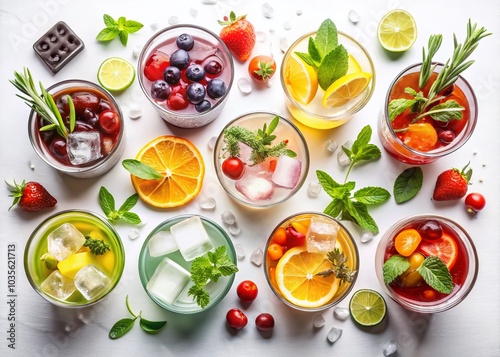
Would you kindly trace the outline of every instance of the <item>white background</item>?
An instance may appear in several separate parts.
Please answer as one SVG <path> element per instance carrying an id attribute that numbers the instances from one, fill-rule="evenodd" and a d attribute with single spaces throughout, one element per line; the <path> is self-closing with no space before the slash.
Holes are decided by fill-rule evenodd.
<path id="1" fill-rule="evenodd" d="M 110 355 L 115 356 L 159 355 L 165 356 L 304 355 L 381 356 L 384 344 L 391 339 L 399 343 L 399 356 L 500 356 L 499 272 L 500 268 L 499 199 L 500 74 L 498 64 L 500 52 L 499 2 L 495 0 L 413 1 L 268 1 L 274 9 L 273 19 L 265 19 L 260 8 L 265 1 L 221 0 L 215 5 L 203 5 L 200 0 L 168 1 L 91 1 L 64 0 L 14 1 L 0 0 L 0 92 L 1 110 L 0 171 L 2 180 L 35 180 L 41 182 L 59 201 L 54 209 L 32 214 L 16 209 L 9 211 L 10 199 L 5 185 L 0 186 L 1 243 L 0 252 L 0 355 L 39 356 Z M 144 144 L 159 135 L 172 134 L 188 138 L 202 151 L 207 169 L 204 187 L 217 191 L 216 211 L 199 211 L 199 198 L 182 208 L 169 210 L 154 209 L 140 202 L 133 210 L 147 222 L 140 230 L 142 236 L 134 241 L 127 238 L 131 226 L 116 224 L 126 249 L 126 263 L 123 277 L 115 291 L 97 306 L 81 311 L 56 308 L 37 295 L 28 284 L 22 263 L 24 246 L 31 232 L 45 217 L 64 209 L 81 208 L 101 213 L 97 198 L 100 186 L 108 187 L 119 204 L 134 192 L 127 172 L 119 164 L 101 178 L 81 180 L 58 174 L 39 159 L 30 145 L 26 131 L 29 110 L 15 95 L 15 88 L 8 83 L 14 71 L 28 65 L 35 77 L 47 86 L 64 79 L 77 78 L 95 81 L 98 65 L 109 56 L 120 56 L 136 64 L 132 49 L 142 46 L 155 31 L 174 21 L 198 24 L 218 33 L 221 27 L 216 22 L 231 11 L 247 15 L 257 30 L 266 33 L 266 41 L 257 43 L 253 54 L 272 54 L 280 67 L 282 58 L 279 43 L 283 37 L 291 44 L 302 33 L 315 30 L 326 17 L 333 19 L 339 29 L 358 39 L 372 56 L 378 74 L 375 92 L 367 106 L 347 124 L 337 129 L 320 131 L 299 126 L 308 141 L 312 159 L 310 171 L 305 184 L 295 197 L 278 207 L 262 211 L 246 210 L 230 200 L 216 181 L 208 142 L 232 118 L 251 111 L 265 110 L 287 115 L 278 74 L 271 81 L 271 87 L 255 87 L 251 95 L 242 95 L 234 86 L 222 115 L 209 126 L 196 130 L 180 130 L 167 126 L 153 110 L 142 94 L 136 80 L 131 88 L 116 97 L 126 114 L 128 104 L 135 102 L 141 104 L 143 115 L 137 120 L 126 119 L 127 144 L 123 158 L 133 158 Z M 341 182 L 346 170 L 337 166 L 336 157 L 325 152 L 324 145 L 329 138 L 341 143 L 355 138 L 360 129 L 368 124 L 376 131 L 376 119 L 390 82 L 405 67 L 421 60 L 421 51 L 430 34 L 442 33 L 445 39 L 436 59 L 443 61 L 451 56 L 454 32 L 462 41 L 469 17 L 495 34 L 483 40 L 473 57 L 477 62 L 464 74 L 476 92 L 479 104 L 479 118 L 475 133 L 464 148 L 424 168 L 424 184 L 416 199 L 398 207 L 393 200 L 369 210 L 383 232 L 397 220 L 411 214 L 430 212 L 448 216 L 465 226 L 473 238 L 479 254 L 479 274 L 475 287 L 465 301 L 450 311 L 441 314 L 424 316 L 405 311 L 387 298 L 388 314 L 386 325 L 376 331 L 363 331 L 351 322 L 333 319 L 333 308 L 323 312 L 327 325 L 315 330 L 311 324 L 315 314 L 298 312 L 287 307 L 275 297 L 265 282 L 263 268 L 254 266 L 249 259 L 251 251 L 262 246 L 274 225 L 290 214 L 304 210 L 323 211 L 330 199 L 323 191 L 318 198 L 307 197 L 307 184 L 316 180 L 315 170 L 322 169 Z M 243 245 L 247 255 L 240 263 L 235 284 L 223 302 L 207 312 L 187 317 L 168 313 L 149 300 L 139 281 L 137 259 L 143 240 L 153 228 L 167 218 L 180 213 L 201 213 L 221 223 L 220 214 L 228 208 L 234 212 L 242 231 L 232 242 Z M 36 56 L 31 45 L 58 20 L 64 20 L 86 44 L 85 50 L 56 75 L 52 75 Z M 469 160 L 474 172 L 469 190 L 483 193 L 488 201 L 486 209 L 475 217 L 464 211 L 463 200 L 437 204 L 431 200 L 435 179 L 440 172 L 452 167 L 463 167 Z M 398 57 L 390 56 L 381 49 L 376 37 L 376 27 L 381 17 L 392 8 L 403 8 L 413 14 L 418 26 L 418 39 L 410 50 Z M 391 191 L 396 176 L 407 167 L 384 153 L 380 160 L 355 167 L 349 176 L 359 187 L 381 186 Z M 122 339 L 112 342 L 107 333 L 115 321 L 128 315 L 124 304 L 127 293 L 133 310 L 152 320 L 168 320 L 168 326 L 156 336 L 147 335 L 137 326 Z M 244 309 L 249 319 L 249 326 L 235 335 L 225 327 L 225 313 L 232 307 L 241 307 L 235 291 L 237 283 L 246 279 L 253 279 L 260 288 L 257 300 Z M 128 47 L 123 47 L 117 39 L 109 44 L 98 44 L 94 38 L 103 26 L 102 17 L 104 13 L 136 20 L 146 25 L 138 33 L 130 35 Z M 16 350 L 8 349 L 7 243 L 16 243 L 17 261 Z M 380 234 L 367 244 L 359 243 L 359 230 L 354 229 L 361 257 L 359 277 L 353 290 L 368 288 L 382 291 L 374 273 L 374 255 Z M 263 338 L 255 328 L 254 319 L 261 311 L 274 314 L 276 326 L 272 338 Z M 343 329 L 343 336 L 332 346 L 325 337 L 332 326 Z M 236 63 L 236 80 L 247 76 L 246 64 Z M 356 25 L 348 22 L 349 9 L 356 9 L 361 19 Z M 339 306 L 347 307 L 350 294 Z M 375 132 L 371 141 L 380 146 Z"/>

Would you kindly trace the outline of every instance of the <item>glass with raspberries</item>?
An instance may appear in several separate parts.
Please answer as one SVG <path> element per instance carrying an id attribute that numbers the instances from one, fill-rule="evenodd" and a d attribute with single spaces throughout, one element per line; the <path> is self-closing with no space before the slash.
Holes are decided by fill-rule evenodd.
<path id="1" fill-rule="evenodd" d="M 194 128 L 207 125 L 219 116 L 227 100 L 232 85 L 234 74 L 233 60 L 226 46 L 217 35 L 203 28 L 193 25 L 176 25 L 161 30 L 148 41 L 141 52 L 138 63 L 139 83 L 144 93 L 161 117 L 167 122 L 175 126 L 183 128 Z"/>
<path id="2" fill-rule="evenodd" d="M 385 292 L 396 302 L 406 309 L 420 313 L 436 313 L 445 311 L 455 306 L 465 299 L 472 289 L 476 281 L 478 270 L 478 256 L 473 242 L 470 236 L 459 224 L 443 216 L 427 214 L 421 214 L 407 217 L 394 224 L 382 237 L 377 248 L 375 260 L 375 266 L 377 277 Z"/>

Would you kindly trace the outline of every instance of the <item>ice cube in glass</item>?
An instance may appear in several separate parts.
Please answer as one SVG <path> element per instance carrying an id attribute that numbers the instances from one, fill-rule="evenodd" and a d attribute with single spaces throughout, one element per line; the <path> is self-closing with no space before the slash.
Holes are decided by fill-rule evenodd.
<path id="1" fill-rule="evenodd" d="M 57 299 L 64 300 L 71 296 L 76 289 L 73 279 L 68 278 L 62 275 L 59 270 L 55 270 L 42 282 L 41 286 L 41 290 L 47 294 Z"/>
<path id="2" fill-rule="evenodd" d="M 77 251 L 82 247 L 86 240 L 85 236 L 71 223 L 64 223 L 49 234 L 48 239 L 48 250 L 49 254 L 55 257 L 58 261 L 62 261 Z"/>
<path id="3" fill-rule="evenodd" d="M 270 199 L 272 196 L 274 191 L 274 187 L 271 181 L 262 176 L 250 174 L 246 175 L 235 183 L 235 188 L 249 200 L 252 201 L 257 201 Z"/>
<path id="4" fill-rule="evenodd" d="M 171 232 L 167 231 L 160 231 L 153 236 L 152 236 L 148 243 L 149 254 L 153 257 L 157 257 L 165 255 L 173 252 L 178 250 L 177 244 Z"/>
<path id="5" fill-rule="evenodd" d="M 74 281 L 76 287 L 81 294 L 88 300 L 92 300 L 96 298 L 103 292 L 107 289 L 111 282 L 105 273 L 104 273 L 95 266 L 91 264 L 85 266 L 76 273 Z"/>
<path id="6" fill-rule="evenodd" d="M 147 291 L 153 296 L 167 304 L 173 304 L 181 295 L 191 280 L 189 272 L 181 266 L 169 258 L 167 256 L 157 267 L 153 275 L 146 286 Z"/>
<path id="7" fill-rule="evenodd" d="M 320 216 L 312 216 L 310 224 L 306 236 L 306 248 L 308 252 L 329 252 L 334 250 L 336 245 L 336 240 L 340 227 L 337 222 L 332 220 L 328 220 Z"/>
<path id="8" fill-rule="evenodd" d="M 169 227 L 172 234 L 181 254 L 186 261 L 190 261 L 205 254 L 214 248 L 213 244 L 199 216 L 193 216 Z"/>
<path id="9" fill-rule="evenodd" d="M 276 167 L 271 178 L 272 182 L 277 185 L 282 187 L 289 188 L 294 188 L 300 180 L 301 174 L 301 161 L 295 158 L 287 156 L 279 156 L 277 160 Z"/>
<path id="10" fill-rule="evenodd" d="M 80 165 L 102 158 L 100 133 L 97 131 L 80 131 L 68 134 L 67 141 L 67 150 L 70 161 L 73 165 Z"/>

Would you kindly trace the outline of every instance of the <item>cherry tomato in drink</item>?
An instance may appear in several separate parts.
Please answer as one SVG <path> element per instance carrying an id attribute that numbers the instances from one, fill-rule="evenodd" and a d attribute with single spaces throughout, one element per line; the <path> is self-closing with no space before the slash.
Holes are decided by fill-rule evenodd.
<path id="1" fill-rule="evenodd" d="M 485 197 L 482 194 L 478 193 L 470 193 L 470 194 L 466 196 L 465 203 L 468 212 L 472 213 L 476 213 L 481 210 L 485 207 L 486 203 Z"/>
<path id="2" fill-rule="evenodd" d="M 274 327 L 275 322 L 273 317 L 271 314 L 267 313 L 261 313 L 256 317 L 255 322 L 257 329 L 264 332 L 271 331 Z"/>
<path id="3" fill-rule="evenodd" d="M 237 288 L 237 294 L 240 299 L 241 300 L 245 302 L 251 302 L 255 300 L 258 294 L 258 290 L 257 286 L 254 282 L 249 280 L 245 280 L 240 283 Z"/>
<path id="4" fill-rule="evenodd" d="M 274 233 L 272 239 L 275 243 L 282 245 L 280 246 L 286 245 L 287 241 L 287 236 L 286 229 L 283 227 L 279 227 Z"/>
<path id="5" fill-rule="evenodd" d="M 274 244 L 269 245 L 267 252 L 269 259 L 273 260 L 277 260 L 281 258 L 283 255 L 284 254 L 282 246 L 276 243 L 272 243 Z"/>
<path id="6" fill-rule="evenodd" d="M 276 64 L 274 59 L 269 56 L 260 55 L 251 59 L 250 63 L 249 61 L 248 71 L 252 79 L 258 82 L 266 82 L 273 76 L 276 71 Z"/>
<path id="7" fill-rule="evenodd" d="M 105 110 L 99 114 L 99 125 L 102 131 L 108 134 L 115 134 L 119 132 L 120 128 L 120 119 L 117 113 L 111 110 Z"/>
<path id="8" fill-rule="evenodd" d="M 248 320 L 245 314 L 240 310 L 236 308 L 232 308 L 234 309 L 229 310 L 226 315 L 226 319 L 227 323 L 230 327 L 238 330 L 243 328 L 247 325 L 248 321 Z"/>
<path id="9" fill-rule="evenodd" d="M 222 164 L 222 172 L 228 177 L 234 180 L 236 180 L 240 179 L 243 175 L 245 166 L 241 159 L 237 157 L 227 157 Z"/>

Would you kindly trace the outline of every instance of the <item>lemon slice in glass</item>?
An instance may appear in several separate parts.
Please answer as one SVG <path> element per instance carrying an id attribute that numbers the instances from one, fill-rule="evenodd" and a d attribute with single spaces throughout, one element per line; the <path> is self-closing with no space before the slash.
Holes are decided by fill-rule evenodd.
<path id="1" fill-rule="evenodd" d="M 101 86 L 110 91 L 122 91 L 128 88 L 133 82 L 135 78 L 135 69 L 130 63 L 123 59 L 118 57 L 112 57 L 103 61 L 98 70 L 97 77 Z"/>
<path id="2" fill-rule="evenodd" d="M 407 11 L 399 9 L 395 9 L 386 14 L 379 23 L 377 31 L 378 39 L 381 45 L 387 50 L 393 52 L 403 52 L 409 49 L 414 43 L 417 37 L 417 27 L 414 18 Z"/>
<path id="3" fill-rule="evenodd" d="M 371 80 L 372 76 L 370 73 L 362 72 L 357 72 L 348 74 L 340 78 L 331 84 L 329 88 L 326 90 L 322 100 L 322 104 L 324 108 L 328 108 L 339 107 L 347 103 L 361 94 L 368 86 Z"/>
<path id="4" fill-rule="evenodd" d="M 386 303 L 382 296 L 376 291 L 368 289 L 360 289 L 353 294 L 349 304 L 350 314 L 355 321 L 362 326 L 374 326 L 382 322 L 386 314 Z"/>
<path id="5" fill-rule="evenodd" d="M 316 94 L 318 87 L 318 81 L 317 74 L 314 68 L 306 63 L 294 53 L 292 54 L 287 62 L 284 74 L 284 80 L 288 91 L 295 101 L 305 104 L 309 104 Z"/>

